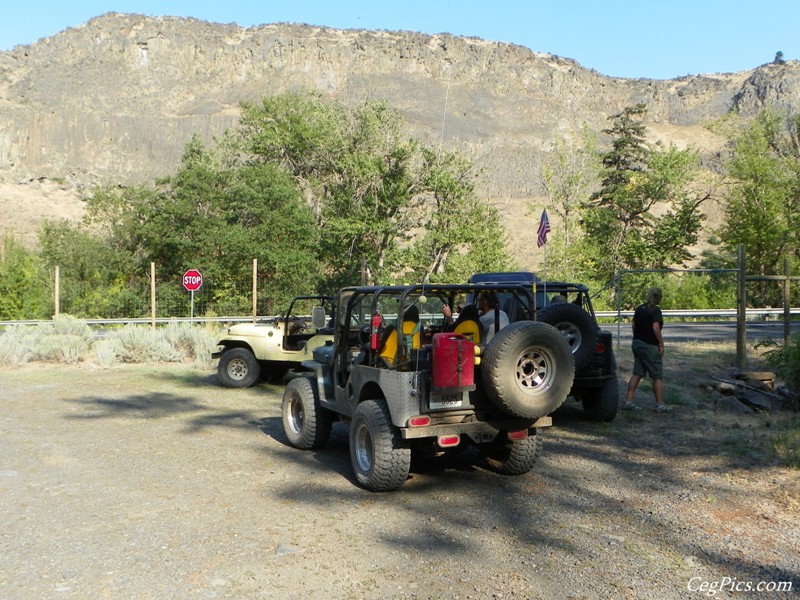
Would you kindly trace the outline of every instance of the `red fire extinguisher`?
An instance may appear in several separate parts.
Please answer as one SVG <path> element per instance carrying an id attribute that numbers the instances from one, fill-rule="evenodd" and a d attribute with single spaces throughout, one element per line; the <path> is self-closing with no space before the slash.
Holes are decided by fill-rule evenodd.
<path id="1" fill-rule="evenodd" d="M 377 312 L 372 316 L 371 325 L 372 329 L 371 340 L 371 350 L 377 350 L 379 345 L 379 330 L 383 323 L 382 315 Z"/>

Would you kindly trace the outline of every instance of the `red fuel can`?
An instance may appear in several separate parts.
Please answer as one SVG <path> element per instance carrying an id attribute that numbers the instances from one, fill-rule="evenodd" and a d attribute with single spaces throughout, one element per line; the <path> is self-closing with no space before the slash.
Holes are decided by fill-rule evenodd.
<path id="1" fill-rule="evenodd" d="M 449 333 L 438 333 L 433 335 L 432 344 L 432 391 L 439 393 L 447 393 L 466 390 L 472 390 L 476 387 L 474 374 L 475 362 L 474 343 L 461 334 Z"/>

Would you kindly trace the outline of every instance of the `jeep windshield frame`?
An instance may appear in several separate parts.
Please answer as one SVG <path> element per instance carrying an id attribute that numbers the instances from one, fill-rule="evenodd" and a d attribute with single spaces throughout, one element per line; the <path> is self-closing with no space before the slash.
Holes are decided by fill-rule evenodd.
<path id="1" fill-rule="evenodd" d="M 301 319 L 307 315 L 295 315 L 294 312 L 295 305 L 299 302 L 314 301 L 316 306 L 322 306 L 329 315 L 334 305 L 335 297 L 328 295 L 305 295 L 303 296 L 297 296 L 293 297 L 289 305 L 285 314 L 280 317 L 279 322 L 283 324 L 283 330 L 284 334 L 280 345 L 285 349 L 290 349 L 291 327 L 290 323 L 292 319 Z"/>

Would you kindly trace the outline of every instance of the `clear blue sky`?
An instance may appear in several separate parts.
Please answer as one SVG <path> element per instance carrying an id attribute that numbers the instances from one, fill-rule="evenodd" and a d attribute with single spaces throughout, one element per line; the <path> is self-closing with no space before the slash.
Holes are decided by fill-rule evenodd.
<path id="1" fill-rule="evenodd" d="M 169 15 L 196 17 L 203 20 L 247 26 L 281 22 L 303 23 L 347 29 L 407 30 L 428 33 L 447 33 L 518 44 L 534 50 L 574 59 L 584 66 L 610 76 L 666 79 L 685 75 L 746 70 L 771 61 L 780 50 L 787 61 L 800 59 L 800 1 L 769 2 L 762 0 L 515 0 L 229 0 L 154 1 L 94 0 L 4 0 L 0 15 L 0 50 L 8 50 L 19 44 L 29 44 L 107 12 L 137 13 L 154 16 Z"/>

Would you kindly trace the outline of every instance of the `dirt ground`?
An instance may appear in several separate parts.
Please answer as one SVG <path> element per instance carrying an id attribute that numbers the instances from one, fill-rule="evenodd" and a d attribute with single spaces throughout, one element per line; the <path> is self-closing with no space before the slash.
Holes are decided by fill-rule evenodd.
<path id="1" fill-rule="evenodd" d="M 356 487 L 350 468 L 346 426 L 337 423 L 331 442 L 320 451 L 302 452 L 287 446 L 280 420 L 281 386 L 262 385 L 245 391 L 219 388 L 213 370 L 187 366 L 127 366 L 109 369 L 37 365 L 0 373 L 0 598 L 277 598 L 588 598 L 796 597 L 800 580 L 800 472 L 776 466 L 768 444 L 784 416 L 736 416 L 717 412 L 700 385 L 704 372 L 725 365 L 730 353 L 698 345 L 681 361 L 667 363 L 667 401 L 677 406 L 673 414 L 655 414 L 647 387 L 636 398 L 645 410 L 621 413 L 613 424 L 589 424 L 571 404 L 557 412 L 554 427 L 544 431 L 544 452 L 537 470 L 524 476 L 503 477 L 486 470 L 475 452 L 413 462 L 410 480 L 398 491 L 377 495 Z M 623 349 L 620 378 L 628 376 Z"/>

